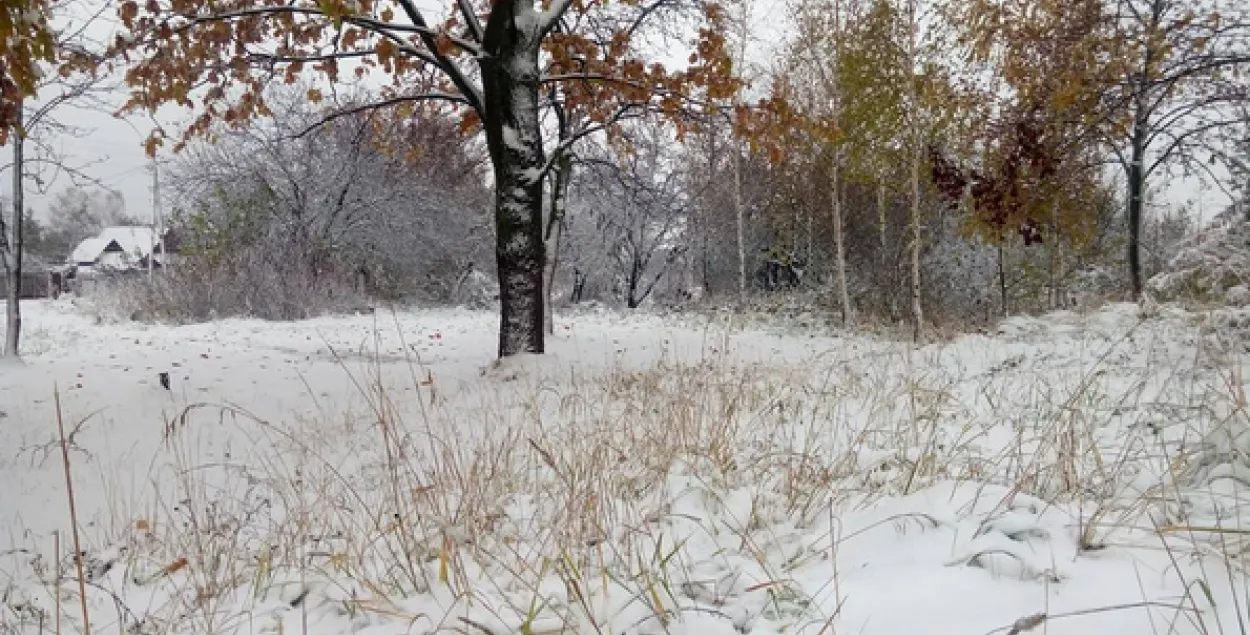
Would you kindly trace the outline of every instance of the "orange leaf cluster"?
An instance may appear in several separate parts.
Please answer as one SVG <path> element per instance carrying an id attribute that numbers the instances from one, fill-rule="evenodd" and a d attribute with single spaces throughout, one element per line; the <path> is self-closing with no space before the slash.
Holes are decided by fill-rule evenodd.
<path id="1" fill-rule="evenodd" d="M 40 77 L 39 63 L 53 61 L 55 53 L 53 38 L 48 26 L 47 4 L 45 0 L 0 0 L 0 144 L 6 143 L 10 129 L 16 121 L 22 99 L 34 93 Z"/>
<path id="2" fill-rule="evenodd" d="M 165 104 L 177 104 L 197 114 L 176 142 L 176 150 L 194 137 L 206 135 L 217 124 L 239 125 L 268 112 L 262 93 L 267 82 L 276 79 L 291 84 L 312 75 L 335 83 L 347 75 L 362 78 L 377 70 L 389 78 L 384 98 L 422 93 L 460 94 L 460 87 L 443 75 L 447 64 L 461 64 L 470 69 L 473 33 L 461 16 L 454 15 L 441 25 L 412 24 L 408 13 L 392 0 L 121 0 L 117 12 L 128 33 L 118 37 L 111 50 L 134 63 L 125 75 L 132 92 L 122 111 L 153 110 Z M 558 103 L 572 119 L 585 126 L 613 124 L 623 109 L 638 108 L 681 121 L 691 101 L 724 99 L 740 90 L 725 40 L 724 11 L 716 0 L 701 0 L 703 24 L 692 44 L 688 67 L 678 70 L 647 61 L 632 39 L 639 20 L 654 19 L 667 0 L 644 5 L 636 0 L 574 0 L 562 27 L 549 33 L 543 42 L 546 64 L 543 87 L 559 94 Z M 466 132 L 478 128 L 478 114 L 464 114 L 460 128 Z M 167 141 L 159 132 L 148 140 L 149 153 Z M 310 91 L 307 98 L 317 102 L 322 93 Z M 672 0 L 673 12 L 689 5 Z M 496 10 L 494 3 L 478 12 Z"/>
<path id="3" fill-rule="evenodd" d="M 400 86 L 420 70 L 423 63 L 402 49 L 421 45 L 417 34 L 387 30 L 387 21 L 394 18 L 395 10 L 375 0 L 143 0 L 125 0 L 118 5 L 118 15 L 129 33 L 117 36 L 110 51 L 136 63 L 125 74 L 132 93 L 122 111 L 153 110 L 165 104 L 176 104 L 199 113 L 178 140 L 177 149 L 192 138 L 206 134 L 218 122 L 236 126 L 269 112 L 261 93 L 271 76 L 292 85 L 311 73 L 336 83 L 349 63 L 357 79 L 376 67 L 393 78 L 392 85 Z M 150 153 L 166 141 L 158 131 L 146 142 Z M 308 92 L 308 98 L 316 100 L 320 93 Z"/>
<path id="4" fill-rule="evenodd" d="M 795 108 L 784 84 L 779 82 L 774 88 L 772 95 L 752 104 L 739 104 L 734 110 L 734 134 L 748 142 L 753 152 L 761 154 L 774 164 L 784 163 L 787 158 L 787 150 L 793 148 L 796 141 L 809 139 L 813 137 L 833 137 L 837 129 L 832 118 L 807 116 Z"/>

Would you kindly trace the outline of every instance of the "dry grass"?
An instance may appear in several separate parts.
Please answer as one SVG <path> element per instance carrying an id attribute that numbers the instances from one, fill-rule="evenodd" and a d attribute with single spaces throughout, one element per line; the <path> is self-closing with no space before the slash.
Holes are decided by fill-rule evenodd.
<path id="1" fill-rule="evenodd" d="M 401 398 L 382 388 L 382 366 L 344 367 L 369 405 L 365 414 L 309 421 L 267 422 L 237 408 L 192 405 L 166 425 L 168 458 L 150 473 L 152 508 L 128 510 L 125 527 L 113 527 L 123 547 L 87 560 L 100 574 L 43 576 L 45 593 L 58 600 L 56 617 L 85 632 L 86 621 L 60 615 L 59 598 L 91 595 L 94 630 L 145 634 L 310 631 L 310 623 L 331 620 L 345 630 L 392 622 L 411 632 L 447 631 L 474 634 L 609 633 L 625 624 L 660 633 L 695 615 L 728 621 L 742 629 L 755 619 L 833 634 L 844 599 L 837 557 L 846 544 L 868 533 L 907 526 L 930 530 L 949 521 L 918 510 L 846 532 L 839 515 L 947 483 L 975 485 L 995 499 L 979 530 L 1026 540 L 995 523 L 1025 500 L 1068 511 L 1079 525 L 1078 554 L 1155 540 L 1174 561 L 1173 573 L 1191 593 L 1173 606 L 1151 602 L 1100 609 L 1156 611 L 1160 634 L 1182 623 L 1202 633 L 1246 633 L 1245 624 L 1212 623 L 1209 608 L 1218 586 L 1245 600 L 1245 544 L 1228 526 L 1208 530 L 1184 523 L 1181 503 L 1204 490 L 1240 504 L 1242 495 L 1194 479 L 1192 470 L 1213 427 L 1247 418 L 1236 371 L 1221 374 L 1228 391 L 1191 368 L 1121 367 L 1122 341 L 1110 343 L 1088 364 L 1061 372 L 1004 365 L 975 376 L 944 363 L 942 349 L 873 351 L 871 357 L 830 359 L 802 368 L 744 366 L 723 355 L 693 366 L 664 361 L 651 368 L 570 377 L 528 372 L 486 377 L 482 389 L 449 397 L 415 361 L 409 367 L 417 397 Z M 950 564 L 991 568 L 1015 559 L 1022 576 L 1055 583 L 1058 574 L 1009 549 L 970 551 Z M 54 628 L 35 603 L 4 603 L 0 633 L 42 633 Z M 205 439 L 226 429 L 247 440 L 230 455 L 204 459 Z M 822 562 L 829 567 L 829 583 L 815 592 L 794 581 L 795 571 Z M 1019 633 L 1084 614 L 1036 614 L 998 631 Z"/>

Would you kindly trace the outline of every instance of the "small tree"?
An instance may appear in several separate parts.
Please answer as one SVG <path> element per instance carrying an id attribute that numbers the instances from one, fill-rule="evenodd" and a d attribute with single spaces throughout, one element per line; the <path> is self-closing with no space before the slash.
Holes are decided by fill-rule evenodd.
<path id="1" fill-rule="evenodd" d="M 687 179 L 665 148 L 670 144 L 664 127 L 645 120 L 629 128 L 627 147 L 588 153 L 583 159 L 582 177 L 574 186 L 570 195 L 573 212 L 580 224 L 594 226 L 593 239 L 599 245 L 586 248 L 576 265 L 584 272 L 599 264 L 585 257 L 587 251 L 604 260 L 620 297 L 630 309 L 637 308 L 649 298 L 686 252 L 686 229 L 691 199 L 683 189 Z"/>

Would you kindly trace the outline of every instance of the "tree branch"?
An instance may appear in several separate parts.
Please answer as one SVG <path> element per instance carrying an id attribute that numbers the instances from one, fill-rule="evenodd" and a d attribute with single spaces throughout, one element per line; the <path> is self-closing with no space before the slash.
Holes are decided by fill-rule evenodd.
<path id="1" fill-rule="evenodd" d="M 411 22 L 411 26 L 391 23 L 363 16 L 349 16 L 344 18 L 343 22 L 387 38 L 397 45 L 400 51 L 433 65 L 445 74 L 465 96 L 464 103 L 481 114 L 483 102 L 479 91 L 469 81 L 462 69 L 439 50 L 438 38 L 441 34 L 431 28 L 420 11 L 411 0 L 397 0 Z M 324 17 L 325 13 L 319 9 L 286 5 L 271 7 L 256 7 L 208 15 L 178 14 L 188 22 L 175 29 L 175 33 L 191 28 L 205 22 L 226 21 L 244 18 L 292 14 L 313 17 Z M 484 54 L 478 44 L 459 38 L 447 35 L 451 42 L 475 57 L 480 57 Z M 417 34 L 426 50 L 419 49 L 403 38 L 398 33 Z"/>
<path id="2" fill-rule="evenodd" d="M 1190 138 L 1214 129 L 1243 122 L 1239 120 L 1224 120 L 1206 123 L 1205 125 L 1194 127 L 1178 135 L 1172 135 L 1172 141 L 1160 156 L 1145 170 L 1144 174 L 1147 179 L 1156 169 L 1165 163 L 1178 148 Z"/>
<path id="3" fill-rule="evenodd" d="M 564 15 L 572 6 L 573 0 L 553 0 L 552 4 L 542 15 L 539 25 L 539 38 L 545 37 L 550 31 L 556 27 Z"/>
<path id="4" fill-rule="evenodd" d="M 662 8 L 666 5 L 671 3 L 672 0 L 655 0 L 657 1 L 643 8 L 626 31 L 627 36 L 632 39 L 636 32 L 651 14 Z"/>
<path id="5" fill-rule="evenodd" d="M 1150 146 L 1158 136 L 1166 133 L 1175 125 L 1198 110 L 1208 107 L 1218 102 L 1214 100 L 1208 100 L 1204 99 L 1183 104 L 1158 117 L 1152 125 L 1154 130 L 1146 139 L 1146 146 Z"/>
<path id="6" fill-rule="evenodd" d="M 485 114 L 484 99 L 480 90 L 471 84 L 461 68 L 439 51 L 437 40 L 429 31 L 429 27 L 421 11 L 417 8 L 412 0 L 397 0 L 413 25 L 425 29 L 419 36 L 430 53 L 435 59 L 435 64 L 453 83 L 463 94 L 469 106 L 473 108 L 484 121 Z M 484 53 L 479 47 L 477 57 L 483 57 Z"/>
<path id="7" fill-rule="evenodd" d="M 433 38 L 441 36 L 447 37 L 448 41 L 472 55 L 481 55 L 481 49 L 476 43 L 445 33 L 439 33 L 422 20 L 411 25 L 396 24 L 365 16 L 351 15 L 342 18 L 342 22 L 372 32 L 403 32 Z M 289 6 L 255 7 L 211 14 L 177 14 L 189 23 L 174 31 L 177 32 L 203 22 L 226 21 L 242 18 L 255 17 L 265 17 L 283 14 L 291 14 L 312 17 L 329 17 L 319 8 Z"/>
<path id="8" fill-rule="evenodd" d="M 480 44 L 484 41 L 484 28 L 472 5 L 471 0 L 457 0 L 459 9 L 473 38 Z"/>
<path id="9" fill-rule="evenodd" d="M 309 55 L 282 55 L 270 53 L 250 53 L 247 59 L 249 63 L 304 63 L 367 57 L 377 53 L 377 49 L 363 49 L 365 50 L 347 51 L 333 53 Z"/>
<path id="10" fill-rule="evenodd" d="M 613 116 L 601 123 L 588 126 L 579 131 L 568 134 L 551 151 L 546 162 L 537 176 L 538 179 L 545 178 L 554 167 L 564 152 L 568 151 L 576 142 L 588 136 L 609 128 L 623 119 L 632 111 L 644 108 L 644 104 L 627 104 L 619 109 Z"/>
<path id="11" fill-rule="evenodd" d="M 361 113 L 374 111 L 403 104 L 424 101 L 442 101 L 465 105 L 469 105 L 464 96 L 447 93 L 426 93 L 421 95 L 409 96 L 400 96 L 335 112 L 306 127 L 301 131 L 289 137 L 291 139 L 301 139 L 316 129 L 339 119 Z"/>

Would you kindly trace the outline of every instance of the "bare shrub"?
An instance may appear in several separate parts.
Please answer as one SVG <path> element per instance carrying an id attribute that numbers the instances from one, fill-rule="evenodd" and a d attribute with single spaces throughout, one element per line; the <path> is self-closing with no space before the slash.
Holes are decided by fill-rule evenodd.
<path id="1" fill-rule="evenodd" d="M 179 264 L 159 281 L 125 293 L 135 313 L 182 322 L 240 315 L 271 319 L 296 319 L 314 314 L 360 307 L 365 297 L 380 301 L 450 304 L 476 299 L 478 274 L 493 274 L 488 196 L 481 175 L 481 156 L 463 144 L 453 122 L 432 112 L 411 120 L 386 120 L 365 114 L 328 120 L 298 92 L 279 88 L 271 92 L 276 115 L 268 124 L 224 131 L 218 143 L 188 149 L 168 171 L 168 186 L 183 203 L 170 220 L 181 242 Z"/>
<path id="2" fill-rule="evenodd" d="M 150 321 L 180 324 L 201 322 L 233 317 L 249 317 L 276 321 L 297 320 L 324 314 L 359 310 L 370 304 L 367 297 L 339 274 L 313 275 L 296 267 L 272 262 L 265 254 L 239 254 L 225 266 L 206 266 L 198 262 L 150 277 L 137 273 L 102 277 L 88 284 L 85 289 L 89 304 L 103 317 L 120 320 Z"/>

